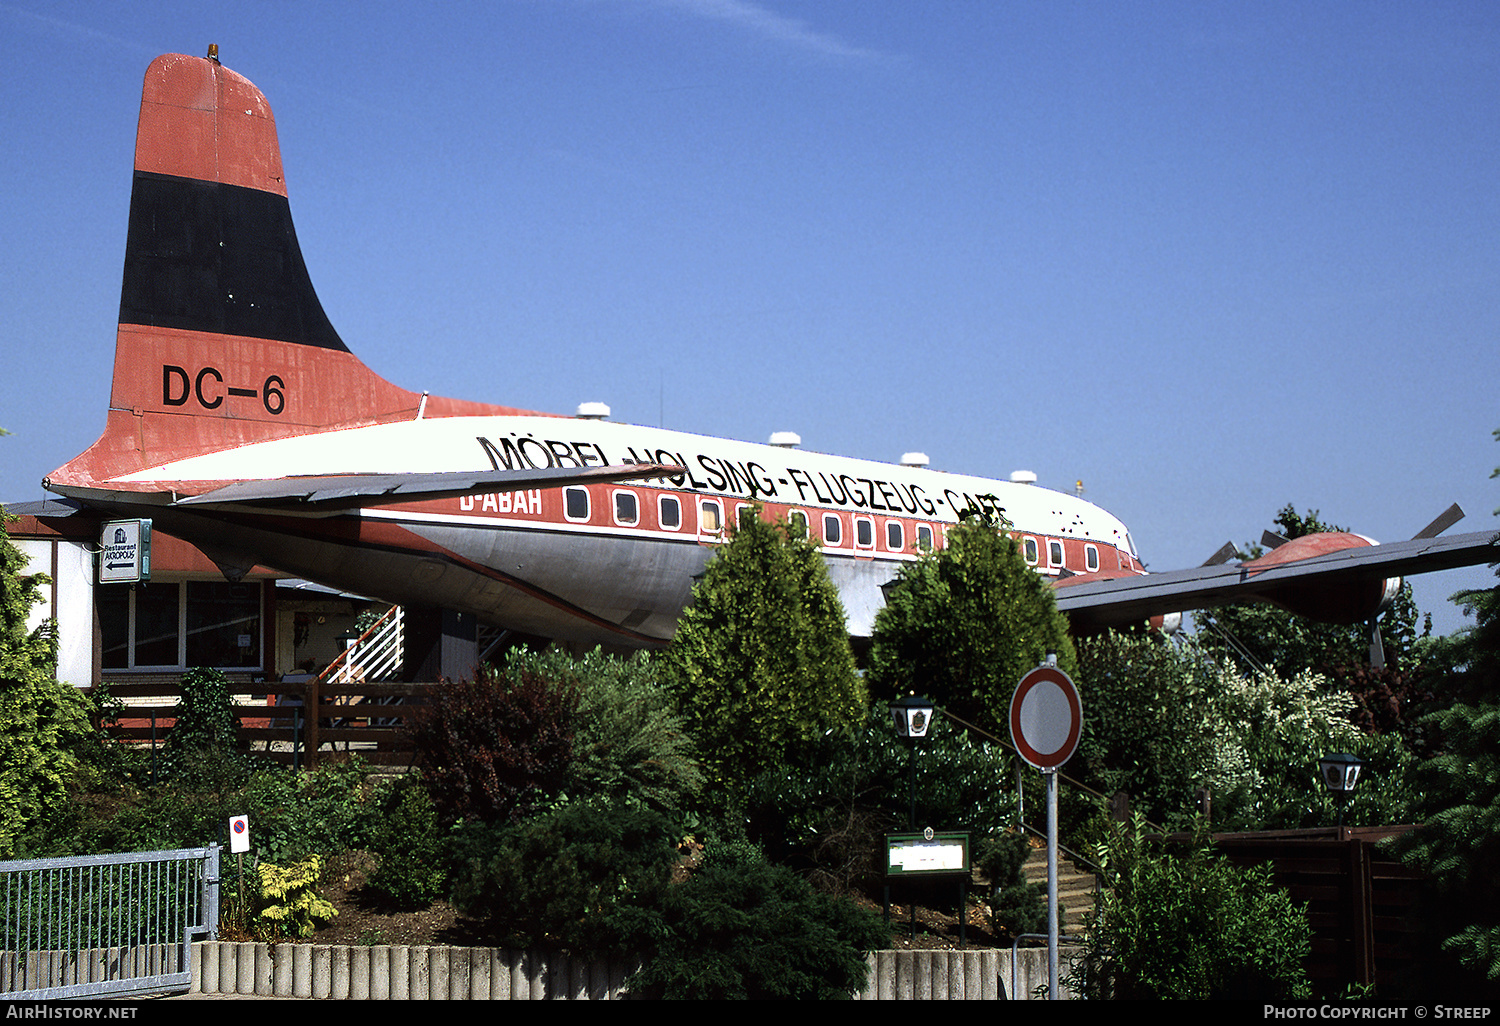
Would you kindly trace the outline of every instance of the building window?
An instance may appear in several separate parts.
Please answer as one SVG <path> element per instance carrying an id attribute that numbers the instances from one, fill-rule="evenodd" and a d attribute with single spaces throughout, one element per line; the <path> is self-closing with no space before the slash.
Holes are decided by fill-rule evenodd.
<path id="1" fill-rule="evenodd" d="M 917 545 L 919 549 L 924 551 L 931 550 L 934 544 L 933 530 L 929 525 L 923 524 L 919 524 L 916 529 Z"/>
<path id="2" fill-rule="evenodd" d="M 225 669 L 261 669 L 261 586 L 223 581 L 192 581 L 188 582 L 158 582 L 132 587 L 104 585 L 95 590 L 101 632 L 103 670 L 174 669 L 203 666 Z"/>
<path id="3" fill-rule="evenodd" d="M 1027 563 L 1034 566 L 1038 563 L 1039 556 L 1038 544 L 1036 538 L 1026 537 L 1023 544 L 1024 559 Z"/>
<path id="4" fill-rule="evenodd" d="M 795 538 L 808 538 L 808 519 L 806 513 L 800 510 L 791 510 L 788 515 L 788 522 L 791 529 L 791 536 Z"/>
<path id="5" fill-rule="evenodd" d="M 872 520 L 859 516 L 855 521 L 856 539 L 856 546 L 860 548 L 874 548 L 874 525 Z"/>
<path id="6" fill-rule="evenodd" d="M 898 521 L 891 520 L 886 522 L 887 540 L 887 550 L 895 552 L 903 551 L 904 546 L 904 532 L 902 524 Z"/>
<path id="7" fill-rule="evenodd" d="M 1091 572 L 1098 571 L 1100 567 L 1099 556 L 1097 547 L 1093 545 L 1088 545 L 1085 547 L 1086 565 L 1086 571 Z"/>
<path id="8" fill-rule="evenodd" d="M 1061 541 L 1052 540 L 1048 542 L 1049 556 L 1049 565 L 1053 567 L 1057 567 L 1061 568 L 1065 566 L 1063 545 Z"/>
<path id="9" fill-rule="evenodd" d="M 186 583 L 184 642 L 186 666 L 241 667 L 258 667 L 260 663 L 260 586 L 222 581 L 194 581 Z"/>

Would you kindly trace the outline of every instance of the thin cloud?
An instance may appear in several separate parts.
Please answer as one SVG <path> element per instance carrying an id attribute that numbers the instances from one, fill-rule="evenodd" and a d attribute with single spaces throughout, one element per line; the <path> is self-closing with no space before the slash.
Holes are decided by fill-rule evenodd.
<path id="1" fill-rule="evenodd" d="M 155 57 L 156 52 L 139 43 L 69 19 L 25 9 L 10 3 L 0 3 L 0 10 L 12 14 L 29 25 L 29 31 L 61 38 L 76 46 L 80 40 L 86 43 L 102 43 L 111 48 Z"/>
<path id="2" fill-rule="evenodd" d="M 815 30 L 802 20 L 784 16 L 748 0 L 657 0 L 662 4 L 698 16 L 732 24 L 767 39 L 821 55 L 849 59 L 886 61 L 894 59 L 892 55 L 873 49 L 852 45 L 830 34 Z"/>

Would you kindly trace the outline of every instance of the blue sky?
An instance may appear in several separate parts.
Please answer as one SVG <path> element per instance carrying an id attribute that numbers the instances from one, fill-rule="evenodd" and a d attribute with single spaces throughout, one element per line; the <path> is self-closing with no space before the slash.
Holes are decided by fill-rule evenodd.
<path id="1" fill-rule="evenodd" d="M 1494 526 L 1500 422 L 1500 6 L 1490 3 L 971 2 L 967 0 L 500 0 L 490 3 L 83 3 L 0 0 L 1 350 L 0 499 L 39 498 L 39 480 L 97 437 L 107 402 L 141 77 L 153 56 L 220 46 L 221 60 L 265 91 L 277 118 L 293 214 L 312 278 L 339 334 L 377 372 L 408 388 L 557 412 L 604 400 L 616 419 L 763 442 L 775 430 L 797 430 L 807 448 L 887 461 L 919 449 L 939 468 L 1002 478 L 1023 467 L 1120 515 L 1155 570 L 1198 564 L 1227 540 L 1253 540 L 1287 502 L 1384 541 L 1409 537 L 1455 500 L 1470 514 L 1455 532 Z M 1448 594 L 1495 583 L 1486 567 L 1417 579 L 1418 600 L 1445 632 L 1463 623 Z"/>

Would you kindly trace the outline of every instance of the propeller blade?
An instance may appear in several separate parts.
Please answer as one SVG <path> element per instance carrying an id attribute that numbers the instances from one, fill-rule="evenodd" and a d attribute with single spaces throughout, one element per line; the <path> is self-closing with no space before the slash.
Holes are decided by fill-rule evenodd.
<path id="1" fill-rule="evenodd" d="M 1368 622 L 1369 640 L 1369 650 L 1370 664 L 1373 669 L 1380 670 L 1385 669 L 1385 663 L 1382 640 L 1377 619 L 1373 618 Z"/>
<path id="2" fill-rule="evenodd" d="M 1453 524 L 1464 518 L 1465 514 L 1457 503 L 1452 505 L 1421 531 L 1414 535 L 1414 539 L 1430 539 L 1436 537 Z"/>
<path id="3" fill-rule="evenodd" d="M 1205 561 L 1201 566 L 1205 567 L 1221 565 L 1236 557 L 1238 553 L 1237 547 L 1231 542 L 1227 542 Z"/>
<path id="4" fill-rule="evenodd" d="M 1262 533 L 1261 544 L 1267 548 L 1273 550 L 1287 543 L 1288 539 L 1284 537 L 1267 530 Z"/>

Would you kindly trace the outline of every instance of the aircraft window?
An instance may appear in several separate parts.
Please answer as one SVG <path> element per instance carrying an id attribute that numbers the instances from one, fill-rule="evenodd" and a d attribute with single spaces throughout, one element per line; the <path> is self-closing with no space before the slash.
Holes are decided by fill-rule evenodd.
<path id="1" fill-rule="evenodd" d="M 800 510 L 791 510 L 788 515 L 788 521 L 792 529 L 792 536 L 796 538 L 808 538 L 808 521 L 806 513 Z"/>
<path id="2" fill-rule="evenodd" d="M 824 525 L 823 533 L 825 544 L 837 546 L 841 544 L 842 536 L 842 523 L 840 517 L 835 514 L 825 514 L 823 519 Z"/>
<path id="3" fill-rule="evenodd" d="M 1087 545 L 1085 549 L 1086 561 L 1086 568 L 1090 573 L 1099 570 L 1099 556 L 1097 548 L 1092 545 Z"/>
<path id="4" fill-rule="evenodd" d="M 887 546 L 888 551 L 901 551 L 904 547 L 904 533 L 902 524 L 898 521 L 892 520 L 886 522 Z"/>
<path id="5" fill-rule="evenodd" d="M 1035 566 L 1039 560 L 1039 553 L 1037 539 L 1026 536 L 1023 549 L 1025 561 L 1029 564 Z"/>
<path id="6" fill-rule="evenodd" d="M 929 550 L 933 548 L 933 533 L 932 528 L 928 525 L 923 524 L 916 527 L 917 544 L 920 549 Z"/>
<path id="7" fill-rule="evenodd" d="M 718 533 L 722 527 L 722 511 L 718 502 L 714 500 L 702 500 L 700 504 L 700 530 L 705 533 Z"/>
<path id="8" fill-rule="evenodd" d="M 1056 567 L 1064 567 L 1064 552 L 1062 542 L 1054 540 L 1048 542 L 1049 554 L 1049 565 Z"/>
<path id="9" fill-rule="evenodd" d="M 863 517 L 855 519 L 856 540 L 857 547 L 866 548 L 874 548 L 874 526 L 873 521 Z"/>
<path id="10" fill-rule="evenodd" d="M 659 526 L 664 530 L 678 530 L 681 526 L 681 510 L 679 500 L 673 496 L 660 496 L 659 501 Z"/>
<path id="11" fill-rule="evenodd" d="M 740 504 L 736 508 L 737 524 L 742 527 L 756 516 L 752 506 L 748 504 Z"/>
<path id="12" fill-rule="evenodd" d="M 614 516 L 616 524 L 625 525 L 635 525 L 639 520 L 639 513 L 637 497 L 634 492 L 621 490 L 614 493 Z"/>
<path id="13" fill-rule="evenodd" d="M 571 521 L 588 521 L 590 513 L 589 493 L 584 487 L 568 487 L 564 489 L 565 505 L 565 517 Z"/>

